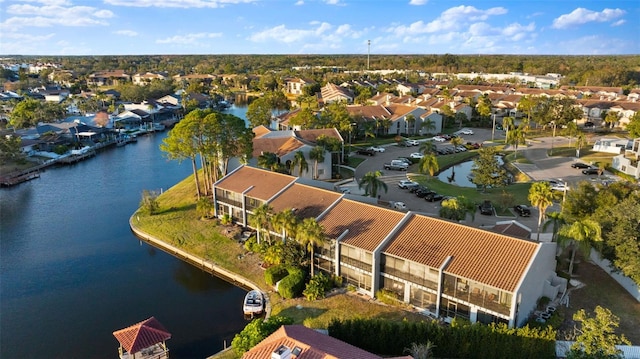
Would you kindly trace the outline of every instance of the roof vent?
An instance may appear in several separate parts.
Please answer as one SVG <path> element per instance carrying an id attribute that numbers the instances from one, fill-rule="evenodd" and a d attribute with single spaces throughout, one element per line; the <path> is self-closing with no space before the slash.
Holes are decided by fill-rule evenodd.
<path id="1" fill-rule="evenodd" d="M 280 345 L 271 355 L 271 359 L 291 359 L 291 351 L 287 346 L 283 345 Z"/>

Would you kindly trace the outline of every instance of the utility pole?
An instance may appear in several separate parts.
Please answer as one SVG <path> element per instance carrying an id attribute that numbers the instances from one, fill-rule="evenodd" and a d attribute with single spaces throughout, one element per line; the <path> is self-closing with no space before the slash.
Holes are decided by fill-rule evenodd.
<path id="1" fill-rule="evenodd" d="M 369 71 L 370 59 L 370 46 L 371 42 L 372 41 L 368 40 L 368 46 L 367 63 L 367 71 Z"/>

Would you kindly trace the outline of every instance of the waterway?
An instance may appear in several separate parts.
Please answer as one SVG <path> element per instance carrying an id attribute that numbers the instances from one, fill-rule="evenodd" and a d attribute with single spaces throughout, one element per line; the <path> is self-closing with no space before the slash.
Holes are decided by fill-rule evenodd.
<path id="1" fill-rule="evenodd" d="M 241 310 L 244 291 L 138 240 L 128 228 L 128 218 L 138 207 L 143 190 L 165 190 L 191 174 L 190 164 L 165 160 L 158 148 L 166 133 L 140 137 L 137 143 L 106 150 L 95 157 L 71 166 L 50 168 L 37 179 L 0 191 L 0 358 L 118 358 L 118 343 L 112 332 L 154 316 L 173 334 L 168 343 L 172 358 L 203 358 L 220 350 L 246 325 Z"/>

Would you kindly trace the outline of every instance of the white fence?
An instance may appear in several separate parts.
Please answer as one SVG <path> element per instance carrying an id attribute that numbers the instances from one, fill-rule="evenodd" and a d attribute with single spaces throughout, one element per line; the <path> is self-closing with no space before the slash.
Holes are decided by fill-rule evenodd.
<path id="1" fill-rule="evenodd" d="M 601 257 L 600 253 L 593 249 L 592 248 L 590 255 L 590 259 L 605 271 L 617 282 L 626 290 L 640 303 L 640 289 L 636 283 L 630 278 L 625 276 L 621 273 L 614 270 L 609 260 L 602 258 Z"/>

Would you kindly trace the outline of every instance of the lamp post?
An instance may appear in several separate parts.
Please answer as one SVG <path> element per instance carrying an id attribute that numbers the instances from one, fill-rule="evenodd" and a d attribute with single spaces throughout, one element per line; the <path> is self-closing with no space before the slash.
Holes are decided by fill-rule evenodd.
<path id="1" fill-rule="evenodd" d="M 552 124 L 553 128 L 551 144 L 551 149 L 550 154 L 553 155 L 554 143 L 555 136 L 556 130 L 556 125 L 555 121 L 551 121 L 550 123 Z"/>
<path id="2" fill-rule="evenodd" d="M 494 112 L 493 117 L 492 134 L 492 135 L 491 139 L 493 143 L 495 135 L 496 119 L 496 115 Z"/>
<path id="3" fill-rule="evenodd" d="M 370 61 L 369 63 L 370 53 L 370 46 L 371 42 L 372 41 L 368 40 L 368 46 L 367 63 L 367 71 L 369 71 L 369 67 Z"/>

